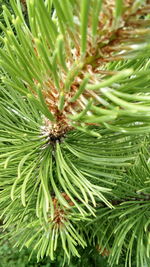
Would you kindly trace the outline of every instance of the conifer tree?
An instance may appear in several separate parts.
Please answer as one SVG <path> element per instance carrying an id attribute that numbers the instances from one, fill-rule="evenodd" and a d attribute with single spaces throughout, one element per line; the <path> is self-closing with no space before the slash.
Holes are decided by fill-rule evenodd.
<path id="1" fill-rule="evenodd" d="M 11 8 L 6 5 L 1 6 L 4 22 L 0 22 L 1 31 L 0 44 L 1 87 L 0 94 L 0 215 L 4 222 L 3 229 L 12 228 L 11 235 L 16 241 L 18 248 L 29 247 L 36 251 L 38 260 L 46 256 L 50 256 L 51 261 L 55 260 L 61 252 L 64 258 L 64 264 L 69 265 L 73 257 L 82 257 L 89 248 L 107 258 L 109 266 L 120 266 L 122 258 L 126 267 L 150 267 L 150 160 L 149 144 L 150 122 L 150 59 L 150 26 L 150 1 L 140 0 L 32 0 L 25 1 L 10 0 Z"/>

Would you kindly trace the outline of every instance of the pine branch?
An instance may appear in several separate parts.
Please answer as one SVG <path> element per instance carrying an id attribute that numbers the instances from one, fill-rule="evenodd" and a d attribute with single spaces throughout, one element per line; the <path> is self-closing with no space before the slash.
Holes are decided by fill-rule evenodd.
<path id="1" fill-rule="evenodd" d="M 3 15 L 5 22 L 0 24 L 3 34 L 0 38 L 2 45 L 0 49 L 1 76 L 0 115 L 0 212 L 4 222 L 4 230 L 12 225 L 16 225 L 12 235 L 17 237 L 17 247 L 30 246 L 37 251 L 38 260 L 46 255 L 55 260 L 61 247 L 64 254 L 64 261 L 69 263 L 72 256 L 80 257 L 78 247 L 85 248 L 89 243 L 98 249 L 103 254 L 107 252 L 111 266 L 119 262 L 122 251 L 126 249 L 126 266 L 131 266 L 131 256 L 133 249 L 137 252 L 136 261 L 138 267 L 145 267 L 149 260 L 149 185 L 149 144 L 148 135 L 150 131 L 149 117 L 150 109 L 149 80 L 149 57 L 150 53 L 149 42 L 149 15 L 150 5 L 149 1 L 74 0 L 20 1 L 10 0 L 14 15 L 7 7 L 3 5 Z"/>

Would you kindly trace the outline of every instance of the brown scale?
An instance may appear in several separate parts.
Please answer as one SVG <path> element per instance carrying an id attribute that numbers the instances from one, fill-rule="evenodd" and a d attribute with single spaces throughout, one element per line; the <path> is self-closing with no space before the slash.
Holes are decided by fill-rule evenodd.
<path id="1" fill-rule="evenodd" d="M 113 0 L 105 0 L 103 3 L 103 8 L 99 16 L 99 35 L 97 36 L 97 48 L 93 49 L 93 45 L 91 41 L 91 38 L 88 38 L 88 52 L 87 56 L 94 56 L 95 54 L 100 55 L 98 58 L 94 58 L 94 64 L 90 63 L 93 67 L 93 71 L 95 71 L 100 65 L 104 65 L 107 62 L 116 60 L 120 60 L 122 59 L 121 55 L 117 56 L 112 54 L 117 51 L 116 50 L 116 45 L 119 47 L 120 44 L 124 42 L 126 43 L 129 42 L 134 42 L 137 40 L 137 36 L 133 41 L 133 39 L 135 28 L 137 17 L 137 16 L 141 15 L 145 15 L 149 13 L 150 9 L 149 5 L 150 1 L 147 1 L 145 7 L 144 5 L 137 10 L 133 13 L 131 15 L 131 9 L 134 3 L 134 0 L 124 0 L 124 4 L 125 8 L 124 9 L 124 13 L 120 19 L 120 22 L 117 28 L 118 29 L 113 29 L 114 17 L 115 1 Z M 142 39 L 142 34 L 139 38 L 142 42 L 145 37 L 144 33 Z M 138 20 L 137 30 L 140 26 L 140 20 Z M 132 20 L 130 24 L 130 20 L 131 18 L 134 19 L 134 24 L 133 24 Z M 141 24 L 143 24 L 143 20 L 141 20 Z M 103 47 L 101 48 L 101 47 L 102 42 L 103 43 Z M 100 48 L 98 48 L 99 44 Z"/>
<path id="2" fill-rule="evenodd" d="M 45 85 L 51 89 L 47 90 L 43 90 L 43 94 L 47 105 L 52 114 L 55 116 L 55 122 L 52 122 L 46 119 L 45 121 L 45 125 L 48 131 L 48 127 L 49 127 L 51 136 L 60 137 L 58 136 L 63 136 L 65 133 L 74 128 L 70 125 L 69 124 L 69 120 L 66 115 L 71 114 L 72 114 L 70 109 L 76 110 L 80 110 L 82 108 L 79 108 L 77 101 L 74 103 L 69 102 L 70 99 L 75 93 L 78 89 L 79 85 L 77 84 L 73 84 L 69 93 L 66 93 L 65 98 L 65 105 L 63 111 L 58 110 L 59 94 L 54 85 L 48 80 L 45 84 Z M 62 85 L 61 85 L 62 87 L 64 86 Z"/>
<path id="3" fill-rule="evenodd" d="M 24 9 L 26 10 L 27 9 L 27 5 L 26 0 L 20 0 L 20 1 L 22 4 Z"/>
<path id="4" fill-rule="evenodd" d="M 53 222 L 60 226 L 61 225 L 63 224 L 64 220 L 66 220 L 66 218 L 65 217 L 67 208 L 66 207 L 62 208 L 60 206 L 58 202 L 58 199 L 55 197 L 52 198 L 52 199 L 54 207 L 54 217 Z M 69 196 L 64 192 L 61 193 L 61 194 L 67 202 L 68 202 L 69 206 L 74 206 L 74 204 L 71 200 Z"/>
<path id="5" fill-rule="evenodd" d="M 102 249 L 101 247 L 97 246 L 96 245 L 96 250 L 103 256 L 109 256 L 110 255 L 110 251 L 108 249 L 104 248 Z"/>

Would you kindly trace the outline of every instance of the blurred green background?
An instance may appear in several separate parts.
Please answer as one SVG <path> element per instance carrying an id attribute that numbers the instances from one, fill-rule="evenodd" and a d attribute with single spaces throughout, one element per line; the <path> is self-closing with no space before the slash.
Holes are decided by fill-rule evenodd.
<path id="1" fill-rule="evenodd" d="M 10 240 L 7 235 L 6 237 L 1 238 L 3 234 L 0 230 L 0 267 L 39 267 L 43 266 L 48 267 L 62 267 L 63 265 L 63 258 L 61 252 L 61 250 L 59 254 L 54 262 L 51 262 L 50 258 L 48 257 L 44 258 L 44 259 L 37 263 L 36 254 L 36 253 L 32 255 L 31 259 L 29 262 L 30 253 L 31 255 L 31 250 L 26 248 L 23 248 L 20 252 L 18 247 L 14 247 L 14 241 Z M 66 266 L 73 267 L 109 267 L 106 256 L 101 256 L 96 249 L 91 247 L 87 247 L 86 249 L 79 248 L 80 255 L 83 257 L 79 258 L 72 258 L 70 263 L 69 264 L 65 264 L 64 267 L 68 267 Z M 124 263 L 119 263 L 119 265 L 113 267 L 124 267 Z M 135 266 L 134 264 L 133 267 Z"/>

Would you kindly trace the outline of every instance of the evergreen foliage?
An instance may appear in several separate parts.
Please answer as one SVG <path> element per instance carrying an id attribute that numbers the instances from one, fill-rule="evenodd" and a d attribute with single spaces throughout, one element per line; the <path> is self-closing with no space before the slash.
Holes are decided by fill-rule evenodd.
<path id="1" fill-rule="evenodd" d="M 150 7 L 150 2 L 145 0 L 44 0 L 30 0 L 26 1 L 10 0 L 11 7 L 2 6 L 4 22 L 0 22 L 0 27 L 2 31 L 0 50 L 1 78 L 0 105 L 0 215 L 4 222 L 3 230 L 13 226 L 12 236 L 16 240 L 16 245 L 21 249 L 25 246 L 37 251 L 37 260 L 49 255 L 53 262 L 61 252 L 64 258 L 64 264 L 71 264 L 72 258 L 88 254 L 89 248 L 107 258 L 110 266 L 120 266 L 123 258 L 125 267 L 146 267 L 150 266 L 150 185 L 149 137 L 150 127 L 150 95 L 149 90 L 150 42 L 150 21 L 149 17 Z"/>

